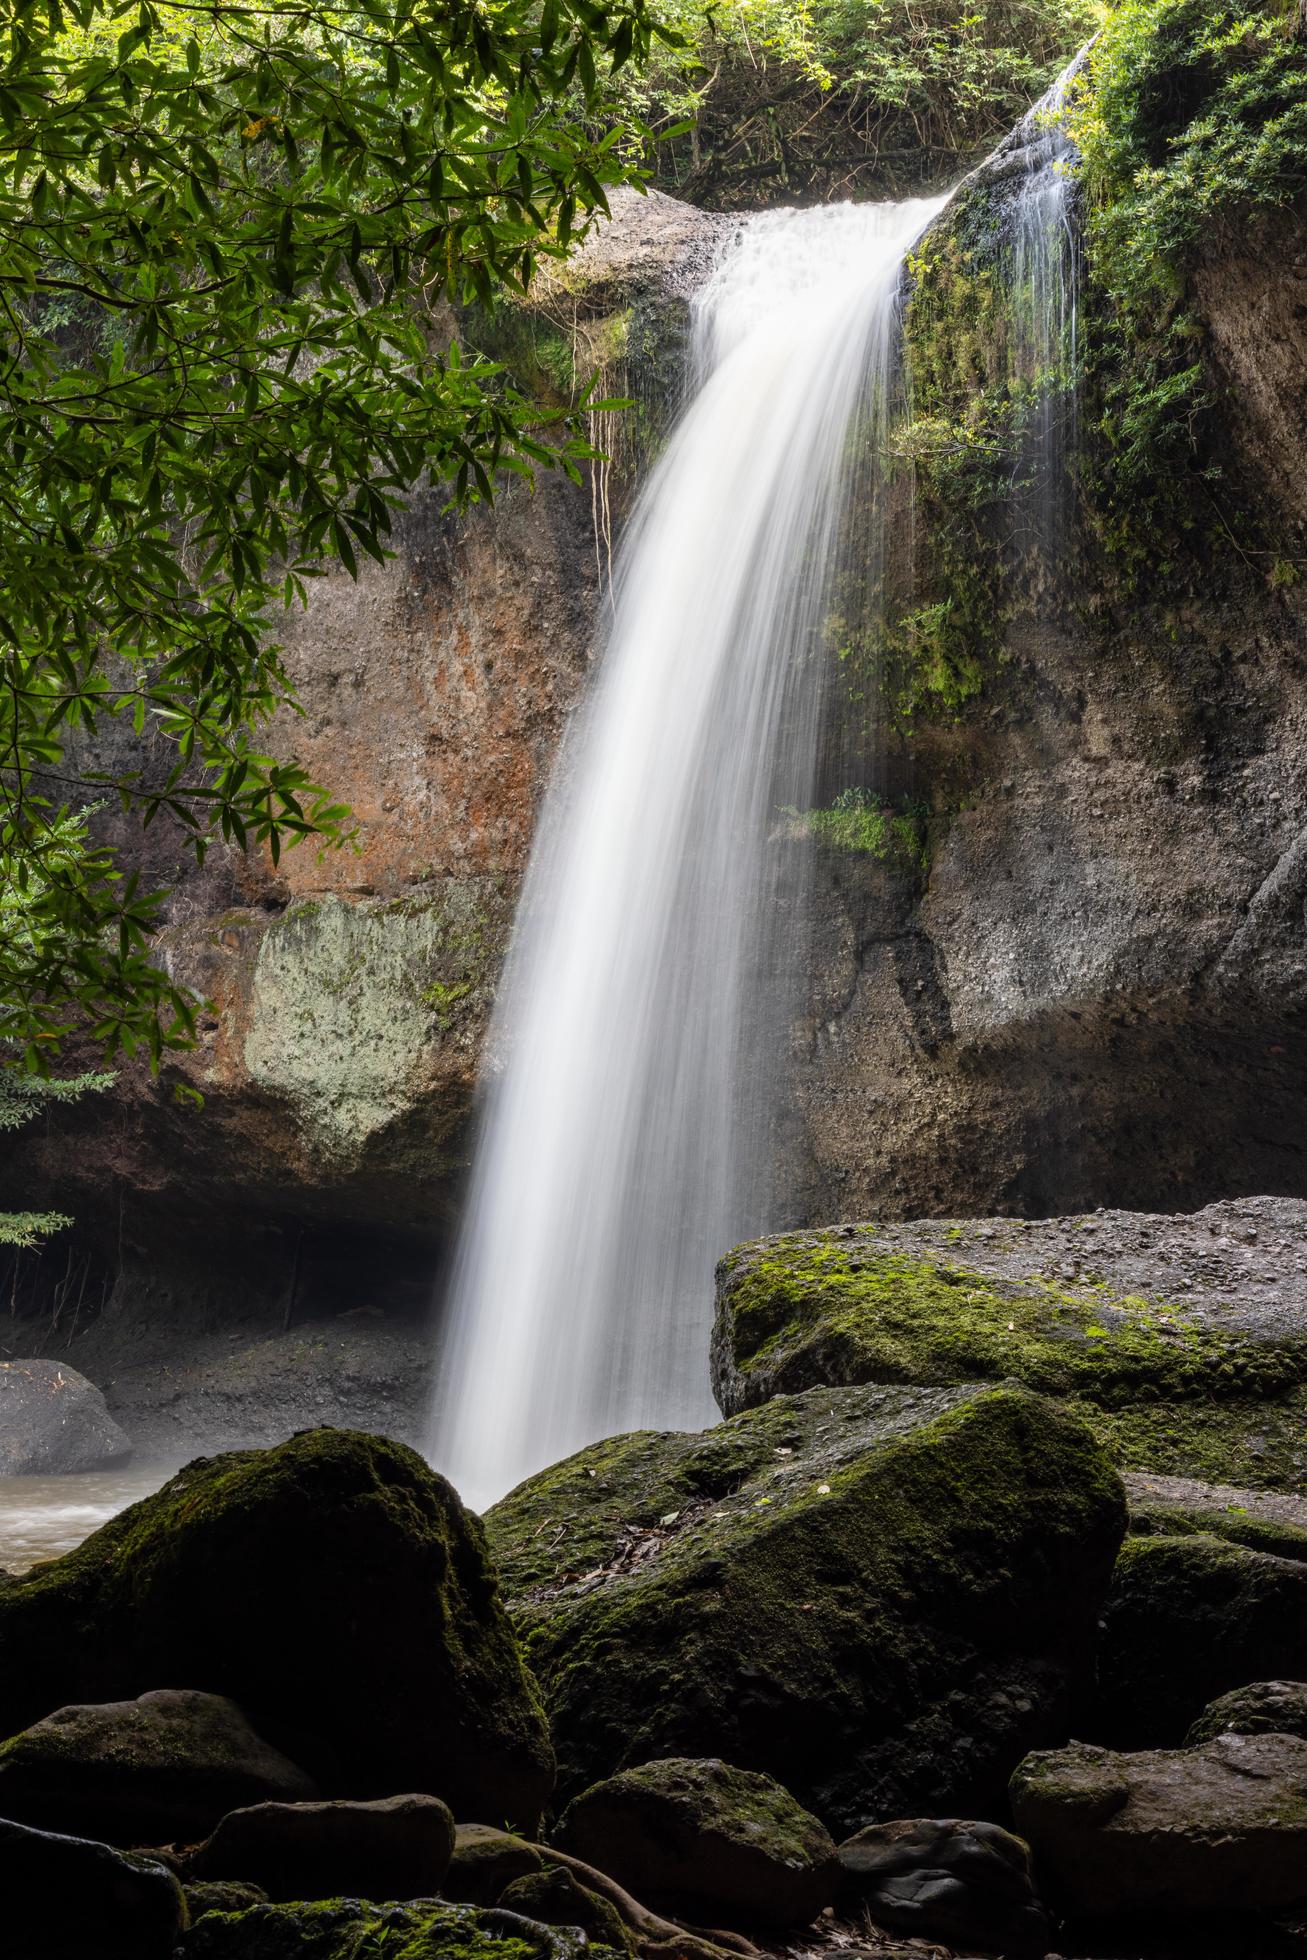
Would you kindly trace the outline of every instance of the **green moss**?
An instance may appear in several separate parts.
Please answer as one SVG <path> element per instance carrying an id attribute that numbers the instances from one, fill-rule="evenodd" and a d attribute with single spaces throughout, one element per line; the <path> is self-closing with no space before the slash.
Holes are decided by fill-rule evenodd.
<path id="1" fill-rule="evenodd" d="M 1217 1391 L 1186 1401 L 1161 1402 L 1094 1412 L 1089 1419 L 1114 1460 L 1126 1468 L 1152 1469 L 1214 1483 L 1235 1483 L 1251 1489 L 1301 1490 L 1307 1487 L 1307 1387 L 1291 1387 L 1276 1395 L 1222 1398 Z M 1243 1535 L 1227 1529 L 1223 1535 L 1232 1539 Z M 1250 1534 L 1242 1542 L 1255 1542 Z"/>
<path id="2" fill-rule="evenodd" d="M 1251 1487 L 1297 1487 L 1307 1474 L 1307 1338 L 1254 1339 L 1236 1325 L 1227 1332 L 1172 1302 L 1111 1294 L 1102 1284 L 1087 1283 L 1074 1292 L 1037 1277 L 1003 1281 L 956 1263 L 878 1250 L 873 1230 L 854 1236 L 792 1235 L 740 1250 L 719 1279 L 719 1312 L 714 1338 L 715 1376 L 722 1405 L 736 1409 L 819 1383 L 1011 1381 L 1069 1401 L 1123 1467 L 1150 1468 Z"/>
<path id="3" fill-rule="evenodd" d="M 485 1518 L 514 1618 L 552 1715 L 563 1797 L 628 1764 L 659 1757 L 711 1755 L 770 1774 L 819 1816 L 850 1826 L 922 1801 L 979 1802 L 1010 1739 L 966 1699 L 977 1677 L 1000 1670 L 1029 1710 L 1048 1692 L 1029 1681 L 1023 1656 L 1063 1649 L 1084 1634 L 1125 1514 L 1117 1478 L 1083 1427 L 1025 1392 L 958 1388 L 825 1390 L 773 1402 L 702 1435 L 637 1434 L 597 1445 L 520 1487 Z"/>
<path id="4" fill-rule="evenodd" d="M 1198 1324 L 1179 1304 L 1111 1294 L 1103 1288 L 1074 1294 L 1038 1277 L 1008 1282 L 950 1263 L 879 1251 L 870 1242 L 798 1235 L 764 1242 L 767 1247 L 727 1275 L 721 1296 L 733 1364 L 743 1383 L 756 1376 L 762 1392 L 805 1387 L 818 1380 L 934 1383 L 1013 1379 L 1041 1392 L 1120 1409 L 1137 1401 L 1209 1397 L 1213 1392 L 1274 1397 L 1307 1377 L 1307 1337 L 1258 1342 Z"/>
<path id="5" fill-rule="evenodd" d="M 239 1912 L 206 1912 L 185 1940 L 185 1960 L 579 1960 L 582 1953 L 596 1960 L 620 1960 L 616 1951 L 540 1927 L 535 1937 L 525 1925 L 509 1930 L 472 1907 L 426 1902 L 372 1906 L 351 1900 L 332 1900 L 298 1905 L 256 1905 Z"/>

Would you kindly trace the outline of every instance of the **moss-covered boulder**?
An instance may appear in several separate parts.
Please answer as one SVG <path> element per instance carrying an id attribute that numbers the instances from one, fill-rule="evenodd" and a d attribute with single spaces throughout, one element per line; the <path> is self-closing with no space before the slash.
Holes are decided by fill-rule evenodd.
<path id="1" fill-rule="evenodd" d="M 588 1941 L 580 1931 L 555 1928 L 507 1913 L 436 1901 L 370 1906 L 353 1899 L 305 1904 L 257 1905 L 238 1912 L 209 1912 L 199 1919 L 178 1948 L 179 1960 L 360 1960 L 364 1954 L 368 1960 L 629 1960 L 627 1955 Z"/>
<path id="2" fill-rule="evenodd" d="M 1100 1704 L 1096 1734 L 1124 1748 L 1178 1744 L 1210 1702 L 1250 1682 L 1307 1676 L 1307 1566 L 1210 1536 L 1190 1535 L 1176 1538 L 1133 1538 L 1124 1545 L 1105 1607 L 1099 1664 Z"/>
<path id="3" fill-rule="evenodd" d="M 58 1710 L 0 1746 L 0 1814 L 46 1829 L 128 1846 L 193 1841 L 206 1835 L 226 1812 L 243 1805 L 273 1800 L 305 1801 L 318 1795 L 316 1785 L 299 1767 L 257 1735 L 238 1706 L 226 1698 L 191 1690 L 156 1690 L 133 1701 L 75 1705 Z"/>
<path id="4" fill-rule="evenodd" d="M 746 1928 L 800 1926 L 810 1923 L 836 1896 L 836 1846 L 823 1825 L 771 1778 L 718 1761 L 676 1758 L 654 1761 L 605 1779 L 573 1799 L 554 1834 L 560 1847 L 611 1875 L 635 1896 L 708 1925 L 738 1925 Z"/>
<path id="5" fill-rule="evenodd" d="M 616 1771 L 661 1757 L 711 1754 L 775 1778 L 828 1825 L 851 1831 L 876 1818 L 930 1809 L 985 1812 L 1032 1734 L 1056 1735 L 1085 1683 L 1097 1615 L 1126 1517 L 1120 1481 L 1088 1431 L 1051 1404 L 1020 1390 L 856 1388 L 778 1400 L 702 1434 L 638 1433 L 597 1444 L 517 1488 L 485 1518 L 515 1622 L 550 1709 L 565 1797 Z"/>
<path id="6" fill-rule="evenodd" d="M 68 1702 L 128 1698 L 168 1680 L 233 1698 L 265 1737 L 303 1763 L 330 1793 L 362 1798 L 415 1789 L 443 1797 L 458 1814 L 535 1825 L 552 1782 L 552 1760 L 544 1714 L 507 1622 L 480 1523 L 415 1453 L 389 1440 L 348 1431 L 308 1431 L 273 1449 L 198 1459 L 150 1497 L 116 1517 L 73 1552 L 0 1591 L 0 1734 L 13 1734 Z"/>
<path id="7" fill-rule="evenodd" d="M 1210 1912 L 1268 1912 L 1302 1900 L 1307 1859 L 1307 1743 L 1298 1737 L 1224 1735 L 1197 1748 L 1122 1754 L 1080 1743 L 1034 1755 L 1018 1768 L 1010 1792 L 1017 1827 L 1033 1849 L 1037 1879 L 1052 1903 L 1073 1914 L 1103 1918 L 1153 1913 L 1168 1918 L 1175 1953 L 1196 1950 L 1175 1917 Z M 1232 1942 L 1225 1951 L 1250 1951 Z"/>
<path id="8" fill-rule="evenodd" d="M 1015 1381 L 1074 1405 L 1122 1466 L 1289 1491 L 1307 1489 L 1307 1306 L 1291 1287 L 1268 1291 L 1219 1238 L 1209 1256 L 1183 1220 L 1132 1221 L 1129 1213 L 1082 1220 L 931 1222 L 902 1226 L 845 1226 L 766 1239 L 740 1247 L 720 1262 L 713 1353 L 714 1392 L 728 1414 L 821 1383 L 893 1382 L 932 1385 L 966 1381 Z M 1175 1225 L 1178 1250 L 1138 1251 L 1143 1225 Z"/>

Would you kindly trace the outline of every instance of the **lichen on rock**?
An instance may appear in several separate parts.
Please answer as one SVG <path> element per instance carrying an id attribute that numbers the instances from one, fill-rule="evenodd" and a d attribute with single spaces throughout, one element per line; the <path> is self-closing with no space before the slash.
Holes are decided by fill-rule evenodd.
<path id="1" fill-rule="evenodd" d="M 460 887 L 446 881 L 433 897 L 351 904 L 334 895 L 295 903 L 263 933 L 254 962 L 243 1060 L 251 1084 L 289 1102 L 313 1146 L 329 1164 L 348 1165 L 377 1137 L 406 1115 L 418 1097 L 433 1048 L 456 1038 L 459 1020 L 481 1021 L 502 959 L 505 922 L 501 911 L 490 916 L 474 880 Z"/>

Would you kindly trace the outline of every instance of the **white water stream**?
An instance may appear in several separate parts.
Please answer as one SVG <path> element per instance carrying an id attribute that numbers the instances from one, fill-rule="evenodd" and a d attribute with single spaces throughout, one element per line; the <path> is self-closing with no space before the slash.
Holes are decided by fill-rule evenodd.
<path id="1" fill-rule="evenodd" d="M 696 392 L 644 492 L 619 555 L 611 633 L 589 699 L 568 736 L 542 816 L 491 1040 L 489 1099 L 449 1304 L 448 1335 L 430 1453 L 473 1505 L 482 1506 L 537 1469 L 606 1434 L 641 1426 L 699 1427 L 715 1418 L 707 1370 L 714 1261 L 735 1242 L 778 1222 L 770 1174 L 799 948 L 801 854 L 777 847 L 778 810 L 810 804 L 822 710 L 823 629 L 855 447 L 865 456 L 885 426 L 895 365 L 895 304 L 903 252 L 944 200 L 766 213 L 744 226 L 697 300 L 695 325 Z"/>
<path id="2" fill-rule="evenodd" d="M 1074 209 L 1077 152 L 1064 126 L 1072 93 L 1086 58 L 1082 50 L 1018 126 L 1015 139 L 1024 146 L 1024 172 L 1015 203 L 1011 279 L 1016 372 L 1036 391 L 1027 436 L 1027 490 L 1021 514 L 1044 551 L 1051 556 L 1061 548 L 1069 512 L 1067 465 L 1075 449 L 1079 323 L 1078 310 L 1079 241 Z"/>

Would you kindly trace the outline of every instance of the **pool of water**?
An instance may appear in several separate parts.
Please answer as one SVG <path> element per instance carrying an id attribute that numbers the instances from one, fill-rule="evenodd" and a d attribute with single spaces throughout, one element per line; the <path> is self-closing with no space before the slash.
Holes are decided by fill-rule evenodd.
<path id="1" fill-rule="evenodd" d="M 0 1477 L 0 1570 L 20 1574 L 43 1560 L 55 1558 L 72 1549 L 118 1512 L 159 1488 L 173 1472 L 175 1464 L 129 1464 L 109 1470 L 68 1475 Z"/>

